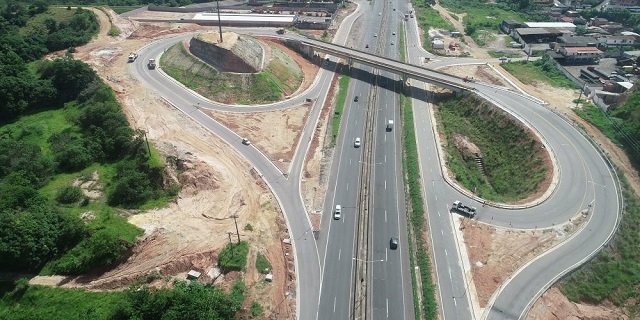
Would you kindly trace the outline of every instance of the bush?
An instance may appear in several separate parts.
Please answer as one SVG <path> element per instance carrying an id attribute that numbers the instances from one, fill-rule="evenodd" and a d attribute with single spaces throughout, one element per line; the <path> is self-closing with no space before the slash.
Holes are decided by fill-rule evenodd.
<path id="1" fill-rule="evenodd" d="M 245 227 L 244 226 L 244 230 L 249 231 L 253 231 L 254 229 L 252 225 L 248 223 L 247 223 Z"/>
<path id="2" fill-rule="evenodd" d="M 75 247 L 69 251 L 57 261 L 53 261 L 49 267 L 51 271 L 57 274 L 64 274 L 71 275 L 84 273 L 93 270 L 94 268 L 110 266 L 120 258 L 127 249 L 126 242 L 111 234 L 100 230 L 95 233 L 81 242 Z"/>
<path id="3" fill-rule="evenodd" d="M 83 193 L 81 188 L 77 186 L 66 186 L 61 189 L 59 189 L 56 195 L 56 201 L 61 204 L 69 204 L 76 203 L 83 198 Z"/>
<path id="4" fill-rule="evenodd" d="M 246 241 L 242 241 L 236 244 L 232 243 L 228 244 L 220 253 L 218 259 L 218 264 L 220 267 L 222 272 L 225 273 L 232 271 L 246 271 L 246 266 L 248 251 L 248 244 Z"/>
<path id="5" fill-rule="evenodd" d="M 264 313 L 264 311 L 262 307 L 258 302 L 254 301 L 251 305 L 249 312 L 250 316 L 253 317 L 259 317 L 263 315 Z"/>
<path id="6" fill-rule="evenodd" d="M 267 274 L 271 271 L 272 267 L 268 260 L 265 256 L 258 252 L 255 265 L 258 272 L 265 274 Z"/>

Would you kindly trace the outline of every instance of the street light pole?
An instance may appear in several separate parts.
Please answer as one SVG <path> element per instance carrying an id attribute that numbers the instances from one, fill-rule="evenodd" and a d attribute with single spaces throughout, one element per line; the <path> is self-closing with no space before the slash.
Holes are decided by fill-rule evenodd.
<path id="1" fill-rule="evenodd" d="M 236 231 L 237 236 L 238 240 L 238 243 L 240 243 L 240 236 L 238 227 L 237 222 L 238 215 L 235 215 L 235 214 L 231 216 L 234 220 Z"/>
<path id="2" fill-rule="evenodd" d="M 220 43 L 224 42 L 223 41 L 222 33 L 221 22 L 220 12 L 219 5 L 219 0 L 216 0 L 217 15 L 218 19 L 219 27 L 219 31 Z"/>

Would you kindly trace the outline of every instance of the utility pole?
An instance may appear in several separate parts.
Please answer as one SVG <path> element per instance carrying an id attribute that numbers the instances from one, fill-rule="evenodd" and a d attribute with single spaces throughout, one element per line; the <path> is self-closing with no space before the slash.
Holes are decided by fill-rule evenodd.
<path id="1" fill-rule="evenodd" d="M 238 227 L 237 222 L 238 215 L 235 214 L 231 216 L 234 220 L 236 231 L 237 236 L 238 240 L 238 243 L 240 243 L 240 238 L 239 231 Z"/>
<path id="2" fill-rule="evenodd" d="M 234 256 L 234 252 L 233 245 L 231 239 L 231 235 L 234 233 L 230 232 L 227 232 L 228 234 L 231 250 L 232 257 Z"/>
<path id="3" fill-rule="evenodd" d="M 576 101 L 576 105 L 575 107 L 577 108 L 579 104 L 581 98 L 584 90 L 586 86 L 586 83 L 585 83 L 580 91 L 580 94 L 577 100 Z"/>
<path id="4" fill-rule="evenodd" d="M 217 14 L 219 26 L 219 30 L 220 42 L 221 44 L 223 41 L 222 33 L 221 22 L 220 13 L 219 4 L 219 0 L 216 0 Z"/>

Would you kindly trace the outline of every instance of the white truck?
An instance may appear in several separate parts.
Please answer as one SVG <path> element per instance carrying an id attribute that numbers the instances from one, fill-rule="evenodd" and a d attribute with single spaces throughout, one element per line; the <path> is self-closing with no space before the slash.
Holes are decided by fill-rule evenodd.
<path id="1" fill-rule="evenodd" d="M 155 69 L 156 67 L 156 63 L 155 59 L 149 59 L 147 66 L 148 66 L 148 69 Z"/>
<path id="2" fill-rule="evenodd" d="M 392 120 L 388 120 L 388 122 L 386 126 L 386 131 L 392 131 L 393 129 L 394 121 Z"/>
<path id="3" fill-rule="evenodd" d="M 477 208 L 461 204 L 461 201 L 455 200 L 451 209 L 457 211 L 469 217 L 469 218 L 473 218 L 476 213 L 476 209 Z"/>
<path id="4" fill-rule="evenodd" d="M 137 60 L 138 54 L 134 53 L 130 53 L 128 57 L 128 63 L 129 63 L 135 62 L 136 58 Z"/>

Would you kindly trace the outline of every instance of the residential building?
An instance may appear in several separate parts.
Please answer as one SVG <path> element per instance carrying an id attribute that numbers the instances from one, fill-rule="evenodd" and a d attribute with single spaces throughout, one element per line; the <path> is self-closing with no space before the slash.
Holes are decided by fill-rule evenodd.
<path id="1" fill-rule="evenodd" d="M 622 35 L 624 36 L 608 36 L 600 38 L 599 40 L 602 45 L 606 47 L 612 46 L 629 45 L 634 44 L 635 42 L 635 37 L 631 36 L 626 36 Z"/>
<path id="2" fill-rule="evenodd" d="M 573 32 L 575 31 L 576 27 L 576 25 L 572 23 L 564 22 L 524 22 L 524 25 L 529 28 L 547 28 L 560 29 L 567 30 Z"/>
<path id="3" fill-rule="evenodd" d="M 564 57 L 564 62 L 574 64 L 588 64 L 595 63 L 604 56 L 604 53 L 600 50 L 594 47 L 562 47 L 558 49 L 558 53 Z"/>

